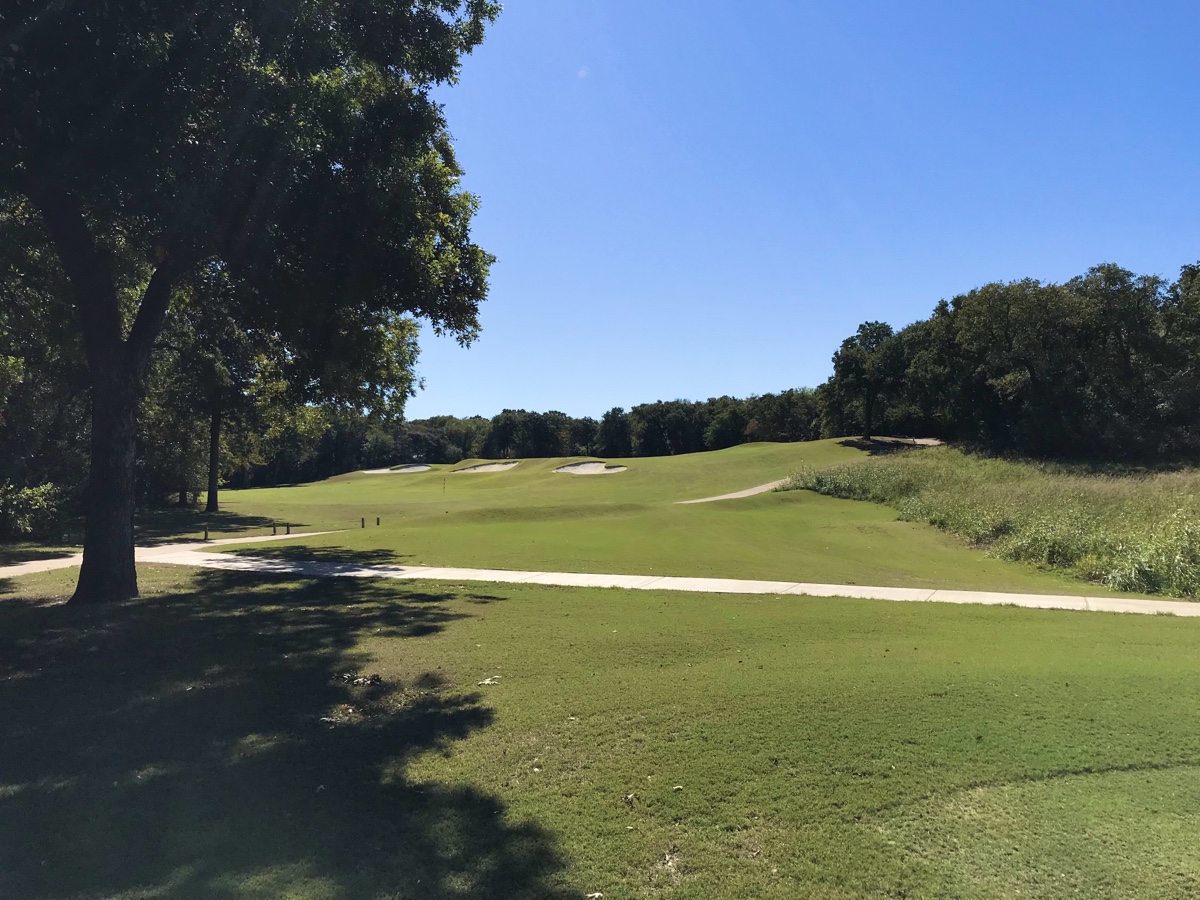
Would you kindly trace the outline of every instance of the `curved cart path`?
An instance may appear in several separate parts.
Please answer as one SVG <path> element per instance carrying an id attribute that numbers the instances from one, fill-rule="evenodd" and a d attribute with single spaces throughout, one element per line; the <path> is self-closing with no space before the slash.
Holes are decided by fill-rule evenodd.
<path id="1" fill-rule="evenodd" d="M 781 479 L 775 481 L 739 491 L 724 494 L 705 498 L 681 501 L 676 502 L 680 505 L 713 502 L 722 500 L 743 498 L 771 491 L 783 484 L 788 479 Z"/>
<path id="2" fill-rule="evenodd" d="M 1176 615 L 1190 617 L 1200 616 L 1200 603 L 1132 598 L 1026 594 L 728 579 L 476 569 L 443 567 L 358 565 L 332 562 L 279 560 L 210 552 L 196 548 L 222 544 L 257 543 L 333 533 L 331 532 L 223 539 L 204 544 L 194 543 L 138 548 L 137 559 L 146 563 L 171 564 L 214 569 L 311 576 L 408 579 L 463 582 L 520 583 L 576 587 L 610 587 L 627 589 L 717 593 L 795 595 L 872 599 L 892 601 L 966 603 L 1052 609 Z M 69 557 L 34 561 L 0 568 L 0 578 L 79 565 L 80 555 Z"/>

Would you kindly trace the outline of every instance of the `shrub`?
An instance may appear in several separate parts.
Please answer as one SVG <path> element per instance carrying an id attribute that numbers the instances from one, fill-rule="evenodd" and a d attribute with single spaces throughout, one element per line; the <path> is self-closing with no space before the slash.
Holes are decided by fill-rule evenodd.
<path id="1" fill-rule="evenodd" d="M 59 491 L 53 484 L 45 484 L 32 487 L 19 488 L 8 481 L 0 483 L 0 538 L 9 539 L 50 537 L 56 532 L 59 521 Z"/>

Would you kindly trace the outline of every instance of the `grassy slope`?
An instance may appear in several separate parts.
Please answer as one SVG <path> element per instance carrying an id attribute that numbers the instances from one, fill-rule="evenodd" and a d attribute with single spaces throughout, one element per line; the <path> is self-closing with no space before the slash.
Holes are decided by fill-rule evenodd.
<path id="1" fill-rule="evenodd" d="M 866 500 L 895 507 L 905 520 L 932 524 L 988 549 L 994 556 L 1068 571 L 1081 578 L 1118 589 L 1191 597 L 1200 596 L 1200 471 L 1134 472 L 1084 466 L 997 459 L 965 454 L 948 446 L 915 453 L 906 453 L 797 473 L 788 487 L 806 488 L 834 497 Z"/>
<path id="2" fill-rule="evenodd" d="M 715 495 L 782 478 L 800 466 L 818 467 L 860 458 L 862 454 L 833 440 L 802 444 L 751 444 L 713 453 L 625 461 L 627 472 L 601 476 L 571 476 L 551 472 L 567 460 L 530 460 L 505 473 L 448 475 L 449 466 L 418 474 L 342 476 L 315 484 L 224 493 L 224 508 L 244 516 L 300 523 L 307 529 L 347 528 L 352 531 L 304 542 L 318 547 L 391 552 L 397 561 L 432 565 L 752 578 L 822 582 L 1006 590 L 1049 593 L 1103 593 L 1103 589 L 972 552 L 959 541 L 925 525 L 901 522 L 890 509 L 796 492 L 708 504 L 678 505 L 675 501 Z M 363 516 L 371 527 L 357 528 Z"/>
<path id="3" fill-rule="evenodd" d="M 1200 695 L 1200 620 L 1032 610 L 499 586 L 410 585 L 342 579 L 285 581 L 230 573 L 146 569 L 147 599 L 98 611 L 0 601 L 0 896 L 145 898 L 576 897 L 596 890 L 615 898 L 862 897 L 1191 897 L 1200 889 L 1200 740 L 1193 722 Z M 7 586 L 25 596 L 70 591 L 70 573 L 55 572 Z M 355 688 L 341 672 L 379 673 L 382 685 Z"/>

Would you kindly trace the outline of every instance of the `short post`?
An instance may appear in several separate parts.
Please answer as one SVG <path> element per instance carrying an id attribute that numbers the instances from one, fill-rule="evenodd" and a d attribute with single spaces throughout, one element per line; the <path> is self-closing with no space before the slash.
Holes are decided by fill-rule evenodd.
<path id="1" fill-rule="evenodd" d="M 365 517 L 361 517 L 361 527 L 363 528 L 367 527 L 365 525 Z"/>
<path id="2" fill-rule="evenodd" d="M 378 517 L 376 517 L 376 526 L 379 526 L 380 524 L 380 518 Z"/>
<path id="3" fill-rule="evenodd" d="M 286 523 L 286 534 L 290 536 L 290 523 Z"/>
<path id="4" fill-rule="evenodd" d="M 206 542 L 209 541 L 209 529 L 207 524 L 205 524 L 204 529 L 204 536 L 203 540 Z"/>
<path id="5" fill-rule="evenodd" d="M 277 524 L 273 522 L 272 525 L 272 533 L 273 535 L 277 535 Z"/>

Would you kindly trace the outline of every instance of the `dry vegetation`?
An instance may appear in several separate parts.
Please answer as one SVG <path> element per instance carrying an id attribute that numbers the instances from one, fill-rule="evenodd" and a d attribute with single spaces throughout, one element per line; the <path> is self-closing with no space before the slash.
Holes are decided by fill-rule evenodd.
<path id="1" fill-rule="evenodd" d="M 794 473 L 785 489 L 803 488 L 834 497 L 864 500 L 893 506 L 905 520 L 929 523 L 956 534 L 1002 558 L 1068 570 L 1081 577 L 1118 590 L 1192 597 L 1200 596 L 1200 472 L 1101 469 L 980 457 L 951 448 L 937 448 Z"/>

